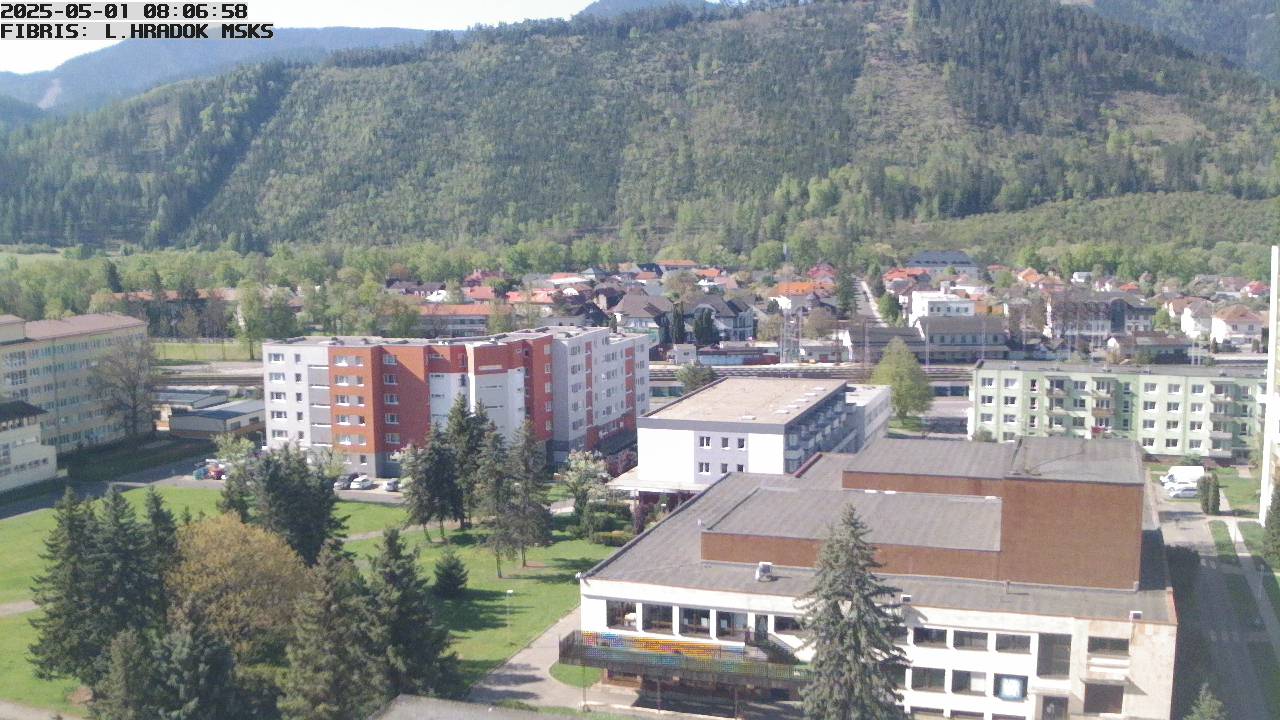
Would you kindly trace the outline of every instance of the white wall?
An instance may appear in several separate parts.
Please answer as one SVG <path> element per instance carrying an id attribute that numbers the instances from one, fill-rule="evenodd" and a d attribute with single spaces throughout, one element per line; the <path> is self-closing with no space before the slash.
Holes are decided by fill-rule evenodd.
<path id="1" fill-rule="evenodd" d="M 707 479 L 699 480 L 696 470 L 695 452 L 696 438 L 694 431 L 650 428 L 638 428 L 638 453 L 641 460 L 639 467 L 641 481 L 659 486 L 692 486 L 696 484 L 706 484 Z"/>
<path id="2" fill-rule="evenodd" d="M 783 434 L 757 433 L 749 433 L 747 443 L 747 450 L 748 454 L 747 471 L 755 473 L 770 473 L 781 474 L 785 472 L 785 439 Z"/>

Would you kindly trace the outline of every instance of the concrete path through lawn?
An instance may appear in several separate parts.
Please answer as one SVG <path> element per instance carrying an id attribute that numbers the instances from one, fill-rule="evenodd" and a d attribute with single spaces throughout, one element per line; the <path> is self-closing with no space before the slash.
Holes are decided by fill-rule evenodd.
<path id="1" fill-rule="evenodd" d="M 0 720 L 49 720 L 56 714 L 52 711 L 25 706 L 0 700 Z M 62 713 L 61 717 L 70 720 L 79 716 Z"/>

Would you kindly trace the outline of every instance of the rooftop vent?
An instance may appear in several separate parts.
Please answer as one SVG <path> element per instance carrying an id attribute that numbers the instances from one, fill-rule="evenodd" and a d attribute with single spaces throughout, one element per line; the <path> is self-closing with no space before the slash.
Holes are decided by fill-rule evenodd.
<path id="1" fill-rule="evenodd" d="M 1134 621 L 1141 620 L 1143 616 L 1143 612 L 1139 610 L 1131 610 L 1129 614 L 1130 620 Z"/>
<path id="2" fill-rule="evenodd" d="M 758 563 L 755 573 L 755 580 L 758 582 L 772 582 L 775 578 L 773 574 L 773 563 L 763 561 Z"/>
<path id="3" fill-rule="evenodd" d="M 901 604 L 910 604 L 912 601 L 912 594 L 903 593 L 901 597 Z"/>

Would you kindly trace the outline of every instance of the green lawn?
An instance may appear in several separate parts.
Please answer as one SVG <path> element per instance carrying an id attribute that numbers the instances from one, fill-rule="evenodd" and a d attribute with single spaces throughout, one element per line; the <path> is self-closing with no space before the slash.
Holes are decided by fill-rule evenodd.
<path id="1" fill-rule="evenodd" d="M 157 340 L 153 342 L 155 348 L 156 358 L 163 361 L 175 360 L 193 362 L 224 361 L 249 361 L 257 358 L 250 357 L 249 350 L 245 343 L 237 340 L 229 340 L 222 342 L 197 343 L 193 342 L 178 342 Z"/>
<path id="2" fill-rule="evenodd" d="M 73 707 L 68 701 L 68 696 L 78 688 L 79 683 L 73 680 L 44 681 L 36 678 L 27 660 L 27 649 L 35 641 L 35 631 L 29 623 L 35 612 L 21 615 L 0 618 L 0 698 L 21 704 L 48 709 L 54 711 L 84 714 L 84 708 Z"/>
<path id="3" fill-rule="evenodd" d="M 1218 559 L 1225 564 L 1238 565 L 1239 559 L 1236 553 L 1234 543 L 1231 538 L 1225 522 L 1218 520 L 1209 521 L 1209 528 L 1212 535 Z"/>
<path id="4" fill-rule="evenodd" d="M 1217 471 L 1217 478 L 1223 495 L 1232 509 L 1235 516 L 1250 517 L 1257 517 L 1260 489 L 1257 478 L 1241 478 L 1235 468 L 1224 468 Z"/>
<path id="5" fill-rule="evenodd" d="M 581 666 L 566 665 L 558 662 L 550 667 L 549 672 L 552 677 L 562 683 L 577 688 L 590 687 L 600 681 L 603 676 L 603 669 Z"/>
<path id="6" fill-rule="evenodd" d="M 75 481 L 116 481 L 128 474 L 157 467 L 181 460 L 201 456 L 211 456 L 214 450 L 213 443 L 201 440 L 170 439 L 154 441 L 157 445 L 140 448 L 130 444 L 120 444 L 101 449 L 85 450 L 66 456 L 62 463 L 67 469 L 71 479 Z"/>
<path id="7" fill-rule="evenodd" d="M 1255 563 L 1259 563 L 1262 582 L 1273 612 L 1280 622 L 1280 581 L 1273 569 L 1263 558 L 1262 546 L 1265 531 L 1262 526 L 1255 522 L 1243 522 L 1239 524 L 1241 533 Z"/>
<path id="8" fill-rule="evenodd" d="M 482 545 L 482 533 L 453 531 L 449 537 L 470 571 L 466 598 L 442 603 L 441 610 L 444 621 L 454 634 L 454 648 L 461 659 L 465 683 L 471 684 L 530 642 L 578 604 L 580 591 L 574 573 L 586 570 L 613 552 L 611 548 L 571 539 L 558 531 L 555 543 L 547 547 L 530 549 L 529 568 L 521 568 L 518 561 L 504 561 L 504 578 L 498 579 L 492 553 Z M 438 532 L 432 527 L 432 543 L 427 545 L 421 532 L 410 533 L 407 537 L 420 551 L 420 565 L 430 579 L 436 560 L 444 550 Z M 368 557 L 378 549 L 377 539 L 347 543 L 365 565 Z M 507 590 L 513 591 L 508 600 Z"/>

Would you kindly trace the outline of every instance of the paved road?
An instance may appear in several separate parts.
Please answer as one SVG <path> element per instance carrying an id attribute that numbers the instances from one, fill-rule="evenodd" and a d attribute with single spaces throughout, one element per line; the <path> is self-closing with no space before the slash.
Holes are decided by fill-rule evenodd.
<path id="1" fill-rule="evenodd" d="M 1232 720 L 1268 720 L 1274 717 L 1268 710 L 1258 677 L 1247 647 L 1247 641 L 1268 639 L 1267 635 L 1248 628 L 1234 612 L 1229 611 L 1233 606 L 1225 579 L 1228 574 L 1241 572 L 1239 568 L 1221 566 L 1219 562 L 1205 518 L 1195 503 L 1173 503 L 1161 497 L 1157 485 L 1148 485 L 1148 495 L 1157 511 L 1167 544 L 1191 547 L 1201 555 L 1201 565 L 1195 587 L 1199 626 L 1207 636 L 1212 666 L 1219 669 L 1220 695 Z M 1265 614 L 1270 605 L 1261 605 Z"/>

